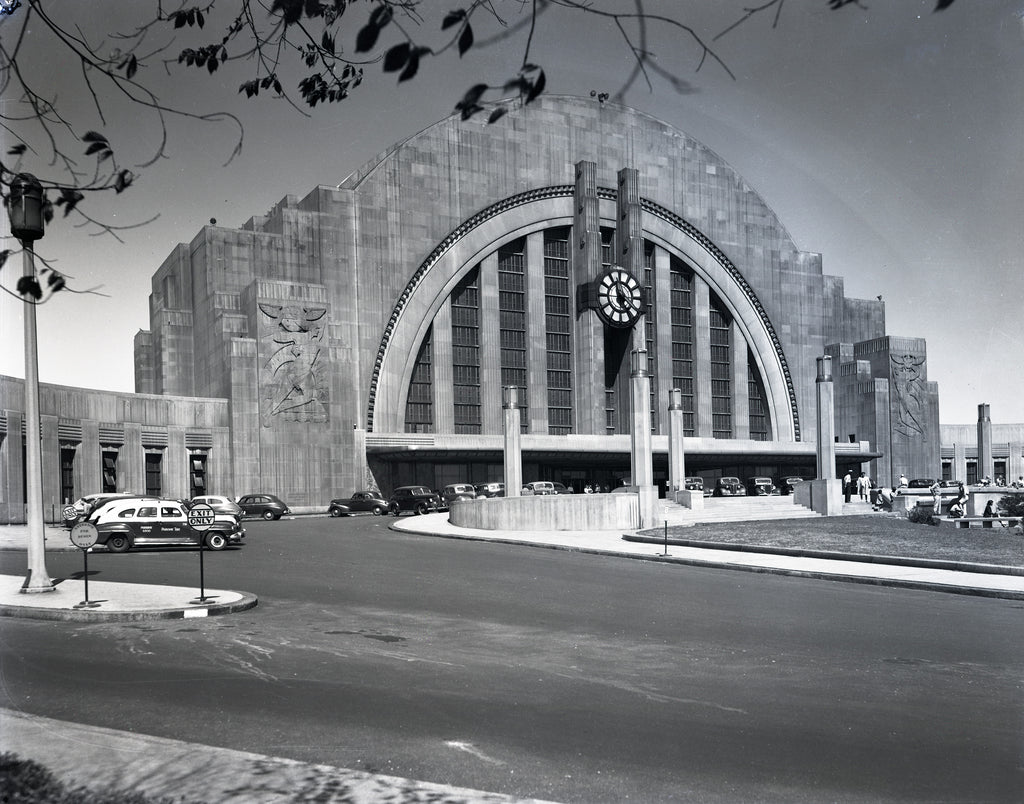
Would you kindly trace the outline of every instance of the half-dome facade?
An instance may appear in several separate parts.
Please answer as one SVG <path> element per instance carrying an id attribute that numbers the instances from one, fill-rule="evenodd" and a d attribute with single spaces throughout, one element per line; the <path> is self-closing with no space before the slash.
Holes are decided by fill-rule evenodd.
<path id="1" fill-rule="evenodd" d="M 636 110 L 583 98 L 545 97 L 493 123 L 450 117 L 396 145 L 337 186 L 318 186 L 302 199 L 291 196 L 237 230 L 209 226 L 173 252 L 152 278 L 151 329 L 136 337 L 136 384 L 138 392 L 229 400 L 231 478 L 219 493 L 272 492 L 299 506 L 365 487 L 502 480 L 503 388 L 518 387 L 524 479 L 613 485 L 629 475 L 629 380 L 631 354 L 644 358 L 650 375 L 655 478 L 666 480 L 669 392 L 681 391 L 688 475 L 815 475 L 815 358 L 831 353 L 836 370 L 837 459 L 841 468 L 869 468 L 872 476 L 926 473 L 938 460 L 937 391 L 927 380 L 924 341 L 886 336 L 883 303 L 845 298 L 842 279 L 823 274 L 821 255 L 799 250 L 768 205 L 715 153 L 682 132 Z"/>

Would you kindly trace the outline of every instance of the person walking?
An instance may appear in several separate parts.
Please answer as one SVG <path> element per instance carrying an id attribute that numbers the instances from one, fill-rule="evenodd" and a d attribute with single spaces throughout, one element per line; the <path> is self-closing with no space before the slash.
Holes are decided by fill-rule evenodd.
<path id="1" fill-rule="evenodd" d="M 933 496 L 933 515 L 941 515 L 941 487 L 938 481 L 935 481 L 930 488 L 930 490 Z"/>
<path id="2" fill-rule="evenodd" d="M 860 499 L 865 502 L 869 501 L 869 497 L 871 485 L 869 478 L 865 472 L 861 472 L 857 482 L 857 490 Z"/>
<path id="3" fill-rule="evenodd" d="M 843 491 L 846 503 L 851 502 L 852 490 L 853 484 L 851 471 L 847 471 L 843 478 Z"/>

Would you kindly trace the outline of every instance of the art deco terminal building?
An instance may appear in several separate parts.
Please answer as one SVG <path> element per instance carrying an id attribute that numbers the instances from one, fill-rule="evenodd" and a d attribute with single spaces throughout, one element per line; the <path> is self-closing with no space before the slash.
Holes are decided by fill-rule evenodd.
<path id="1" fill-rule="evenodd" d="M 184 400 L 194 400 L 196 420 L 216 423 L 212 429 L 177 422 L 163 441 L 182 448 L 164 452 L 150 420 L 142 429 L 152 437 L 129 454 L 90 443 L 80 493 L 99 470 L 101 452 L 134 465 L 141 449 L 162 492 L 184 496 L 194 490 L 193 468 L 203 465 L 209 493 L 273 492 L 294 506 L 317 505 L 361 487 L 501 480 L 504 386 L 519 388 L 524 478 L 614 485 L 629 476 L 629 354 L 644 349 L 650 374 L 655 480 L 667 479 L 667 414 L 672 388 L 682 391 L 687 475 L 815 475 L 816 357 L 833 356 L 838 468 L 864 469 L 884 483 L 899 474 L 937 476 L 940 466 L 937 388 L 928 380 L 925 341 L 886 334 L 883 302 L 846 298 L 842 278 L 823 274 L 821 254 L 800 250 L 765 201 L 712 150 L 681 131 L 636 110 L 584 98 L 550 96 L 513 111 L 493 125 L 452 116 L 395 145 L 348 178 L 284 200 L 238 229 L 209 226 L 173 250 L 153 276 L 149 328 L 135 337 L 136 399 L 181 399 L 175 413 L 188 418 Z"/>

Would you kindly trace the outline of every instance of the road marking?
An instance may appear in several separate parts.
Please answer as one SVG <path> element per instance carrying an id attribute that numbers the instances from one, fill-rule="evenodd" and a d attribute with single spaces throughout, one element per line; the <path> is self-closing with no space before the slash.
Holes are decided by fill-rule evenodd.
<path id="1" fill-rule="evenodd" d="M 506 763 L 488 756 L 474 747 L 472 743 L 460 741 L 446 741 L 445 745 L 470 754 L 488 763 L 499 765 L 503 765 Z"/>

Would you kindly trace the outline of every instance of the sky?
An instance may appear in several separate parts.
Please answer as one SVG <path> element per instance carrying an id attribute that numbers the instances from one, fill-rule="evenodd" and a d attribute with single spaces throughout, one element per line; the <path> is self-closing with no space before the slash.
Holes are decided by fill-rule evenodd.
<path id="1" fill-rule="evenodd" d="M 821 253 L 825 273 L 843 277 L 847 297 L 884 299 L 888 334 L 927 339 L 929 380 L 938 382 L 941 423 L 974 423 L 980 402 L 990 404 L 994 423 L 1024 423 L 1024 225 L 1024 0 L 957 1 L 947 10 L 934 14 L 934 0 L 850 5 L 833 12 L 825 0 L 785 0 L 774 28 L 774 10 L 754 16 L 712 44 L 731 73 L 707 60 L 684 32 L 665 23 L 651 25 L 646 45 L 659 67 L 689 84 L 684 93 L 656 75 L 626 91 L 624 102 L 682 129 L 720 155 L 770 205 L 801 250 Z M 146 75 L 165 103 L 199 113 L 231 111 L 244 126 L 242 152 L 229 162 L 238 134 L 233 125 L 170 120 L 166 157 L 144 170 L 126 193 L 87 199 L 91 216 L 119 226 L 155 221 L 118 232 L 122 242 L 59 215 L 35 249 L 64 274 L 77 293 L 63 292 L 37 308 L 40 379 L 45 382 L 118 391 L 134 391 L 132 346 L 135 333 L 147 327 L 151 275 L 179 242 L 189 242 L 210 219 L 234 229 L 286 196 L 339 183 L 387 147 L 446 117 L 467 87 L 478 81 L 501 84 L 522 60 L 522 38 L 427 60 L 414 80 L 401 84 L 375 64 L 367 66 L 363 85 L 341 103 L 318 107 L 307 117 L 278 98 L 247 100 L 236 91 L 251 64 L 219 71 Z M 548 92 L 589 96 L 592 91 L 616 93 L 630 70 L 630 55 L 612 25 L 598 17 L 554 9 L 534 33 L 530 60 L 545 68 Z M 42 46 L 21 64 L 41 94 L 53 94 L 83 130 L 101 129 L 127 165 L 146 159 L 160 131 L 149 116 L 102 94 L 106 126 L 97 118 L 70 58 Z M 683 5 L 671 0 L 646 0 L 646 10 L 685 22 L 708 41 L 742 16 L 750 0 L 704 0 Z M 128 9 L 151 9 L 155 3 L 61 1 L 49 4 L 55 16 L 80 25 L 85 35 L 129 28 Z M 0 374 L 24 376 L 21 303 L 4 292 L 0 301 Z M 449 5 L 426 0 L 423 31 L 431 34 Z M 17 255 L 0 272 L 0 284 L 11 290 L 22 270 Z M 21 167 L 47 179 L 58 174 L 44 162 L 27 160 Z M 9 45 L 12 19 L 0 22 L 0 40 Z M 497 2 L 499 13 L 514 15 L 519 2 Z M 632 5 L 599 0 L 594 7 L 621 10 Z M 18 100 L 6 93 L 5 111 Z M 8 235 L 1 248 L 18 248 Z M 481 23 L 476 41 L 488 39 Z"/>

